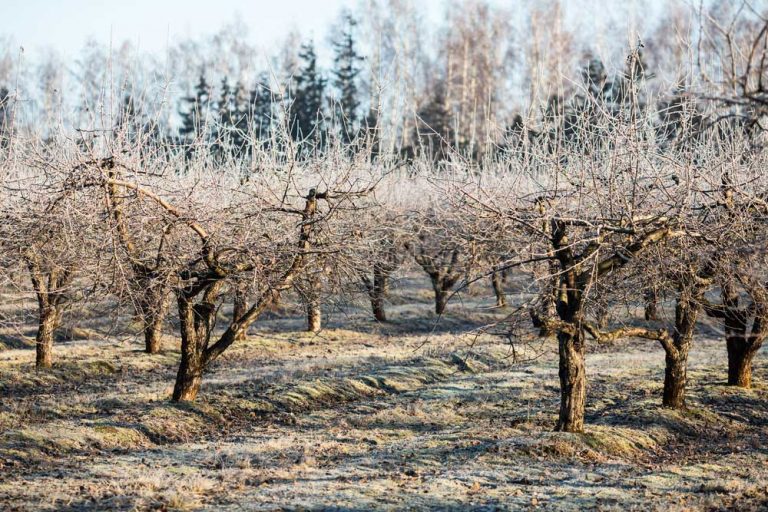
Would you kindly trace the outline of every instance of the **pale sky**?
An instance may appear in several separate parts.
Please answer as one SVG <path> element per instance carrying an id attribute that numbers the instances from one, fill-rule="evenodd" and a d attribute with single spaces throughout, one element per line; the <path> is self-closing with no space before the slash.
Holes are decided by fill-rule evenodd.
<path id="1" fill-rule="evenodd" d="M 239 19 L 249 27 L 251 42 L 265 48 L 280 40 L 293 28 L 298 29 L 303 36 L 311 36 L 319 41 L 324 40 L 328 28 L 337 17 L 341 8 L 357 6 L 356 0 L 123 0 L 0 0 L 3 14 L 0 18 L 0 35 L 12 36 L 14 44 L 23 46 L 33 52 L 48 44 L 67 56 L 75 55 L 90 35 L 102 43 L 130 41 L 142 50 L 161 54 L 169 42 L 188 37 L 214 33 L 226 23 Z M 439 19 L 443 0 L 419 0 L 421 6 Z"/>
<path id="2" fill-rule="evenodd" d="M 296 28 L 303 37 L 312 37 L 319 42 L 324 42 L 329 27 L 336 18 L 342 7 L 355 7 L 360 0 L 78 0 L 0 0 L 3 14 L 0 18 L 0 36 L 11 36 L 13 44 L 23 46 L 32 52 L 49 45 L 65 56 L 75 56 L 89 36 L 106 45 L 129 40 L 141 50 L 161 55 L 170 44 L 181 39 L 214 33 L 225 24 L 236 19 L 243 21 L 249 29 L 251 41 L 265 50 L 282 40 L 288 31 Z M 592 32 L 597 28 L 591 20 L 601 19 L 604 27 L 632 22 L 630 18 L 645 20 L 659 13 L 665 0 L 564 0 L 564 6 L 572 19 L 586 23 Z M 445 0 L 417 0 L 418 4 L 429 20 L 436 21 L 442 19 Z M 519 14 L 538 0 L 489 0 L 491 4 L 509 9 Z"/>

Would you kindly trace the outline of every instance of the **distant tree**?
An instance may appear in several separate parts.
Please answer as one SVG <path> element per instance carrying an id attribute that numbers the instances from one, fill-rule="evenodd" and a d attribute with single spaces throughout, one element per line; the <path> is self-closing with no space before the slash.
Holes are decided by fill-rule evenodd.
<path id="1" fill-rule="evenodd" d="M 451 117 L 446 102 L 446 91 L 444 82 L 440 79 L 434 84 L 432 95 L 418 112 L 418 122 L 414 139 L 418 142 L 422 150 L 436 160 L 442 160 L 447 158 L 452 138 Z"/>
<path id="2" fill-rule="evenodd" d="M 377 107 L 371 106 L 366 117 L 363 121 L 363 126 L 365 141 L 369 149 L 371 160 L 375 159 L 380 154 L 381 148 L 381 135 L 379 111 Z"/>
<path id="3" fill-rule="evenodd" d="M 236 84 L 232 94 L 232 107 L 231 114 L 229 118 L 230 136 L 233 148 L 237 157 L 243 156 L 247 145 L 247 140 L 249 117 L 250 102 L 249 93 L 243 84 L 239 80 Z"/>
<path id="4" fill-rule="evenodd" d="M 358 133 L 360 100 L 359 95 L 358 81 L 361 70 L 359 63 L 365 59 L 357 51 L 354 36 L 354 30 L 357 25 L 355 18 L 349 14 L 344 14 L 342 27 L 337 39 L 333 42 L 334 52 L 333 84 L 338 92 L 338 110 L 337 114 L 340 121 L 340 135 L 342 142 L 349 144 L 355 139 Z"/>
<path id="5" fill-rule="evenodd" d="M 250 92 L 248 117 L 252 123 L 251 128 L 256 139 L 260 141 L 267 141 L 271 136 L 273 120 L 273 111 L 275 95 L 269 84 L 269 78 L 266 74 L 262 74 L 254 87 Z"/>
<path id="6" fill-rule="evenodd" d="M 179 114 L 182 120 L 182 124 L 179 130 L 179 135 L 183 142 L 189 142 L 204 137 L 207 124 L 207 116 L 210 105 L 211 86 L 207 83 L 204 73 L 201 73 L 193 94 L 182 98 L 182 103 L 186 104 L 186 108 L 179 109 Z"/>
<path id="7" fill-rule="evenodd" d="M 513 31 L 509 11 L 494 7 L 486 0 L 472 0 L 448 10 L 445 23 L 442 28 L 437 53 L 439 65 L 445 86 L 445 104 L 451 116 L 452 133 L 451 146 L 465 156 L 477 161 L 487 155 L 495 138 L 494 129 L 497 114 L 505 108 L 506 102 L 504 85 L 513 71 L 516 58 L 512 43 Z"/>
<path id="8" fill-rule="evenodd" d="M 233 98 L 233 92 L 227 76 L 223 76 L 218 99 L 215 104 L 216 111 L 215 120 L 215 126 L 214 130 L 215 134 L 213 145 L 214 153 L 218 158 L 222 158 L 225 154 L 229 153 L 232 148 L 232 128 L 236 116 Z"/>
<path id="9" fill-rule="evenodd" d="M 325 141 L 325 124 L 322 118 L 323 114 L 323 106 L 325 98 L 326 80 L 321 74 L 317 65 L 317 56 L 315 52 L 314 44 L 310 41 L 302 45 L 299 56 L 302 62 L 299 74 L 294 77 L 292 90 L 289 99 L 290 134 L 295 141 L 303 141 L 312 138 L 321 148 Z"/>
<path id="10" fill-rule="evenodd" d="M 8 147 L 10 143 L 12 127 L 12 114 L 11 95 L 9 89 L 3 85 L 0 89 L 0 149 L 4 149 Z"/>

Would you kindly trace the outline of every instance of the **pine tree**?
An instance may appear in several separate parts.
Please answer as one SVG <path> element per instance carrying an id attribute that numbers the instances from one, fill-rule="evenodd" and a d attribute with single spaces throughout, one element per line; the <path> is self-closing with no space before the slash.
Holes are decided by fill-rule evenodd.
<path id="1" fill-rule="evenodd" d="M 209 108 L 211 89 L 205 78 L 204 73 L 201 73 L 193 95 L 184 97 L 182 101 L 187 104 L 186 109 L 180 109 L 179 114 L 182 120 L 182 124 L 179 130 L 179 135 L 183 142 L 190 142 L 204 137 L 207 123 L 207 116 Z"/>
<path id="2" fill-rule="evenodd" d="M 216 103 L 215 136 L 213 147 L 214 154 L 220 159 L 224 158 L 225 154 L 230 152 L 232 145 L 231 134 L 231 130 L 234 118 L 232 95 L 232 90 L 229 84 L 228 77 L 224 76 L 221 83 L 219 97 Z"/>
<path id="3" fill-rule="evenodd" d="M 451 116 L 446 104 L 446 92 L 444 80 L 439 79 L 435 84 L 430 98 L 418 113 L 419 122 L 416 129 L 415 138 L 424 150 L 437 161 L 447 158 L 450 144 L 453 139 L 453 132 L 451 128 Z"/>
<path id="4" fill-rule="evenodd" d="M 361 71 L 359 63 L 365 59 L 357 53 L 354 38 L 354 32 L 357 22 L 350 14 L 346 14 L 343 19 L 343 26 L 337 40 L 333 42 L 334 55 L 333 84 L 339 93 L 337 114 L 340 121 L 341 140 L 347 144 L 353 141 L 356 137 L 358 129 L 359 119 L 358 77 Z"/>
<path id="5" fill-rule="evenodd" d="M 312 138 L 318 147 L 322 148 L 326 138 L 323 116 L 323 105 L 325 97 L 326 80 L 320 73 L 317 66 L 317 58 L 313 44 L 311 41 L 302 45 L 299 56 L 303 64 L 299 74 L 294 79 L 294 85 L 291 94 L 289 111 L 290 123 L 290 132 L 293 139 L 297 141 L 302 141 Z"/>
<path id="6" fill-rule="evenodd" d="M 240 157 L 244 154 L 247 143 L 249 108 L 250 108 L 248 94 L 242 83 L 238 81 L 236 84 L 232 94 L 232 107 L 230 116 L 231 142 L 236 157 Z"/>
<path id="7" fill-rule="evenodd" d="M 269 84 L 269 76 L 263 73 L 259 78 L 255 86 L 250 92 L 249 109 L 249 116 L 252 121 L 252 128 L 255 138 L 260 141 L 269 141 L 272 131 L 274 94 Z"/>

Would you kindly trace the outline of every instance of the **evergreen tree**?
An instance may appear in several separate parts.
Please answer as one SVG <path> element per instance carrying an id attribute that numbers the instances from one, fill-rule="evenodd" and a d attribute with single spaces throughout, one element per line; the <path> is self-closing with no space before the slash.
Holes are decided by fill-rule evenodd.
<path id="1" fill-rule="evenodd" d="M 250 108 L 248 94 L 245 88 L 241 82 L 237 82 L 232 94 L 232 107 L 229 118 L 231 131 L 230 135 L 232 146 L 235 152 L 235 156 L 243 156 L 247 143 L 249 108 Z"/>
<path id="2" fill-rule="evenodd" d="M 185 109 L 180 109 L 179 114 L 182 120 L 182 124 L 179 130 L 179 135 L 183 142 L 188 142 L 193 141 L 204 136 L 207 122 L 207 116 L 209 108 L 211 89 L 205 78 L 204 73 L 201 73 L 193 95 L 184 97 L 182 101 L 188 105 Z"/>
<path id="3" fill-rule="evenodd" d="M 271 134 L 273 119 L 273 107 L 274 95 L 269 84 L 269 76 L 263 73 L 250 93 L 249 106 L 249 116 L 252 121 L 252 128 L 255 138 L 260 141 L 269 141 Z"/>
<path id="4" fill-rule="evenodd" d="M 229 84 L 228 77 L 224 76 L 221 83 L 219 97 L 216 103 L 215 134 L 215 139 L 213 145 L 213 152 L 219 158 L 223 158 L 225 154 L 231 150 L 232 144 L 231 130 L 235 116 L 234 111 L 232 90 Z"/>
<path id="5" fill-rule="evenodd" d="M 454 133 L 451 128 L 451 116 L 446 104 L 446 90 L 444 81 L 440 78 L 434 86 L 432 95 L 419 111 L 418 116 L 419 121 L 416 128 L 415 138 L 419 143 L 422 149 L 438 161 L 446 159 Z"/>
<path id="6" fill-rule="evenodd" d="M 319 148 L 325 144 L 325 124 L 323 118 L 323 104 L 325 97 L 326 80 L 320 73 L 317 66 L 317 58 L 313 44 L 311 41 L 302 45 L 299 56 L 302 62 L 300 73 L 294 77 L 293 89 L 291 92 L 289 112 L 289 125 L 292 138 L 298 142 L 312 137 Z"/>
<path id="7" fill-rule="evenodd" d="M 359 118 L 358 77 L 361 71 L 359 64 L 364 58 L 357 53 L 353 32 L 358 22 L 350 14 L 346 14 L 343 19 L 343 25 L 338 38 L 333 44 L 335 54 L 334 58 L 333 83 L 338 92 L 338 110 L 337 114 L 340 121 L 341 140 L 347 144 L 355 139 L 358 130 Z"/>

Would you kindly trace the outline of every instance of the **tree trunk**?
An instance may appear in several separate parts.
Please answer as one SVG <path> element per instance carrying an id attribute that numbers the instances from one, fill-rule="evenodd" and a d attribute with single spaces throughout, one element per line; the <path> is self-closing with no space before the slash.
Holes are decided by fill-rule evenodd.
<path id="1" fill-rule="evenodd" d="M 507 304 L 505 293 L 504 293 L 502 272 L 498 271 L 494 271 L 491 277 L 492 285 L 496 298 L 496 307 L 505 307 Z"/>
<path id="2" fill-rule="evenodd" d="M 146 323 L 144 327 L 145 352 L 149 354 L 157 354 L 161 352 L 162 348 L 162 326 L 163 328 L 164 315 L 153 315 L 150 317 L 145 319 Z"/>
<path id="3" fill-rule="evenodd" d="M 373 273 L 373 282 L 369 293 L 373 314 L 376 320 L 380 322 L 387 322 L 384 301 L 388 291 L 388 274 L 380 265 L 374 264 Z"/>
<path id="4" fill-rule="evenodd" d="M 675 409 L 681 409 L 685 407 L 685 395 L 687 376 L 687 350 L 685 354 L 675 354 L 667 352 L 665 360 L 666 362 L 663 398 L 663 406 Z"/>
<path id="5" fill-rule="evenodd" d="M 216 284 L 205 292 L 204 299 L 198 304 L 193 304 L 193 299 L 187 296 L 182 291 L 177 298 L 180 325 L 181 343 L 181 358 L 173 393 L 172 400 L 177 402 L 182 401 L 192 401 L 197 397 L 202 381 L 202 377 L 206 362 L 205 353 L 208 341 L 213 324 L 213 318 L 216 310 L 214 301 L 217 291 Z"/>
<path id="6" fill-rule="evenodd" d="M 386 311 L 384 305 L 384 298 L 382 294 L 372 294 L 370 298 L 372 309 L 373 314 L 375 319 L 379 322 L 387 322 Z"/>
<path id="7" fill-rule="evenodd" d="M 146 353 L 155 354 L 160 353 L 162 349 L 162 329 L 169 305 L 168 296 L 168 289 L 157 279 L 152 271 L 138 265 L 135 269 L 137 277 L 135 285 L 135 292 L 141 294 L 136 310 L 137 317 L 142 322 Z"/>
<path id="8" fill-rule="evenodd" d="M 305 306 L 307 317 L 307 331 L 315 333 L 320 332 L 322 328 L 322 316 L 320 304 L 320 279 L 318 275 L 313 275 L 308 278 L 305 302 Z"/>
<path id="9" fill-rule="evenodd" d="M 747 389 L 751 387 L 752 367 L 752 362 L 756 352 L 747 342 L 743 336 L 732 336 L 727 338 L 728 364 L 728 385 L 741 387 Z"/>
<path id="10" fill-rule="evenodd" d="M 689 350 L 692 345 L 694 332 L 700 306 L 700 300 L 704 290 L 693 284 L 692 289 L 682 290 L 676 306 L 675 329 L 671 346 L 665 348 L 666 355 L 665 359 L 666 363 L 663 399 L 663 406 L 676 409 L 681 409 L 685 407 L 685 395 L 687 380 L 687 366 Z"/>
<path id="11" fill-rule="evenodd" d="M 40 309 L 38 329 L 36 337 L 36 368 L 52 368 L 52 353 L 55 331 L 58 327 L 61 315 L 57 308 L 51 306 L 47 306 Z"/>
<path id="12" fill-rule="evenodd" d="M 203 366 L 200 355 L 188 350 L 182 350 L 182 356 L 173 392 L 172 400 L 176 402 L 189 401 L 194 401 L 198 394 L 202 382 Z"/>
<path id="13" fill-rule="evenodd" d="M 644 293 L 646 302 L 644 313 L 645 320 L 650 321 L 659 321 L 658 308 L 658 295 L 655 290 L 649 290 Z"/>
<path id="14" fill-rule="evenodd" d="M 561 330 L 558 334 L 559 350 L 559 372 L 561 395 L 561 403 L 558 422 L 556 427 L 556 431 L 569 432 L 583 432 L 586 394 L 585 347 L 582 336 L 578 330 L 576 335 Z"/>
<path id="15" fill-rule="evenodd" d="M 447 291 L 443 290 L 439 285 L 434 285 L 435 299 L 435 312 L 437 315 L 441 315 L 444 313 L 447 303 L 448 299 L 448 295 Z"/>
<path id="16" fill-rule="evenodd" d="M 322 328 L 322 321 L 321 310 L 316 300 L 313 300 L 307 303 L 307 331 L 315 333 L 320 332 Z"/>

